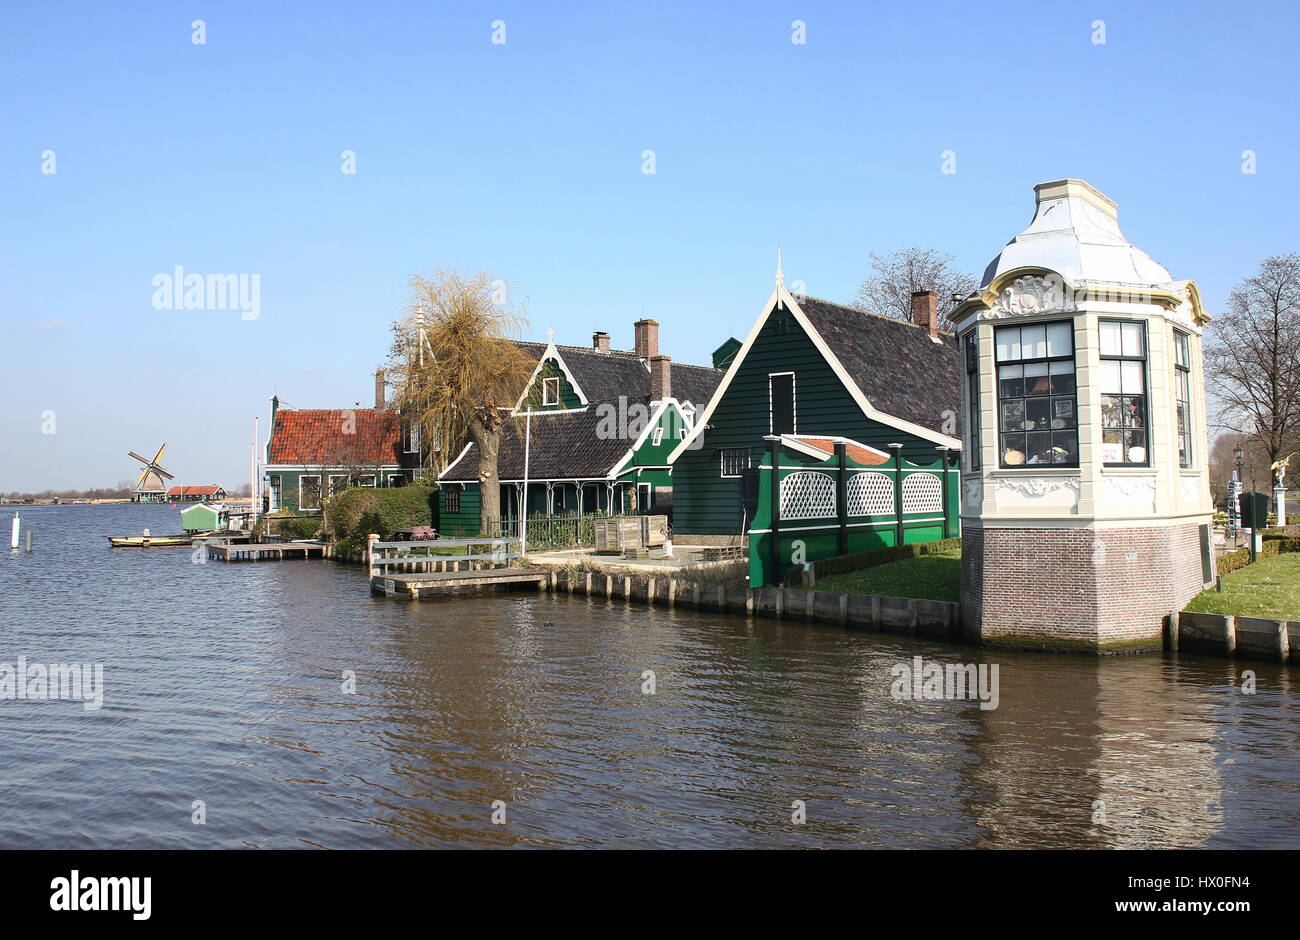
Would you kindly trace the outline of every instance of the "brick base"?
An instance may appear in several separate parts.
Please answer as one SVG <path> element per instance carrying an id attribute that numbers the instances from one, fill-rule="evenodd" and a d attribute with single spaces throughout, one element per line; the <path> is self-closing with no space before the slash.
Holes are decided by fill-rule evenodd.
<path id="1" fill-rule="evenodd" d="M 1112 529 L 985 528 L 974 525 L 964 526 L 961 583 L 963 635 L 969 640 L 994 645 L 1099 652 L 1131 651 L 1161 648 L 1163 619 L 1170 611 L 1179 610 L 1203 588 L 1198 525 Z"/>

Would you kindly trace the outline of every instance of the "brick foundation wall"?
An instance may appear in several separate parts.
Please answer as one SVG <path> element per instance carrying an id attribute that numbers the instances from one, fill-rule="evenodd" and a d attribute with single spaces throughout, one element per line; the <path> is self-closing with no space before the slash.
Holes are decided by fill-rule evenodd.
<path id="1" fill-rule="evenodd" d="M 1119 529 L 964 528 L 962 573 L 963 633 L 968 639 L 1007 645 L 1042 646 L 1086 650 L 1117 650 L 1159 648 L 1164 615 L 1183 606 L 1203 588 L 1198 525 L 1193 524 L 1168 527 L 1138 527 Z"/>

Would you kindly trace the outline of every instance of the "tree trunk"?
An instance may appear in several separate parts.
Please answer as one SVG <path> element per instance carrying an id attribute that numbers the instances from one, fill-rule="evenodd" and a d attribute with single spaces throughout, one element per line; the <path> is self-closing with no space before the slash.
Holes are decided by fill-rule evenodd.
<path id="1" fill-rule="evenodd" d="M 501 516 L 500 483 L 498 475 L 498 461 L 500 445 L 500 426 L 489 428 L 476 418 L 469 423 L 469 430 L 479 454 L 478 476 L 480 499 L 480 535 L 499 535 L 506 534 L 495 531 L 495 523 Z"/>

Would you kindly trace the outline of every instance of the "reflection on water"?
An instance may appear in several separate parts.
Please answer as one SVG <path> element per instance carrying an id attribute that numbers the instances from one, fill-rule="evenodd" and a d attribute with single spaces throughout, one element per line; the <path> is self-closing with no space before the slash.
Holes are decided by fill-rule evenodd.
<path id="1" fill-rule="evenodd" d="M 192 565 L 189 551 L 112 552 L 102 534 L 175 529 L 175 512 L 167 507 L 50 507 L 22 511 L 36 533 L 37 553 L 0 557 L 0 662 L 104 662 L 106 703 L 95 713 L 70 702 L 0 702 L 0 847 L 399 847 L 403 846 L 836 847 L 1297 847 L 1299 765 L 1290 673 L 1276 666 L 1153 656 L 1109 660 L 997 653 L 812 625 L 652 609 L 599 599 L 526 594 L 407 603 L 369 597 L 363 570 L 329 562 Z M 1000 704 L 892 700 L 890 666 L 916 655 L 941 661 L 1000 663 Z M 1243 669 L 1257 672 L 1257 695 L 1238 691 Z M 790 823 L 795 799 L 807 805 L 807 825 Z M 507 824 L 490 822 L 494 800 L 507 803 Z M 656 672 L 657 694 L 641 694 L 643 671 Z M 194 800 L 205 802 L 206 826 L 191 823 Z M 355 674 L 356 694 L 343 693 L 344 671 Z"/>

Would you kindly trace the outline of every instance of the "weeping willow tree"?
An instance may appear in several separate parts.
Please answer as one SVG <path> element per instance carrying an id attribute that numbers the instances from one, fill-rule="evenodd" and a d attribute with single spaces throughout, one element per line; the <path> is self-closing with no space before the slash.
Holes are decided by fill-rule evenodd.
<path id="1" fill-rule="evenodd" d="M 523 312 L 508 305 L 506 284 L 485 272 L 463 273 L 451 268 L 437 268 L 427 274 L 417 274 L 410 279 L 410 301 L 396 324 L 389 369 L 395 385 L 396 404 L 426 442 L 441 441 L 444 454 L 467 441 L 475 444 L 478 454 L 480 501 L 480 531 L 487 534 L 501 514 L 498 461 L 503 423 L 535 365 L 511 341 L 528 321 Z"/>

